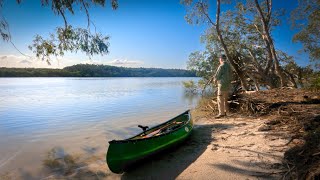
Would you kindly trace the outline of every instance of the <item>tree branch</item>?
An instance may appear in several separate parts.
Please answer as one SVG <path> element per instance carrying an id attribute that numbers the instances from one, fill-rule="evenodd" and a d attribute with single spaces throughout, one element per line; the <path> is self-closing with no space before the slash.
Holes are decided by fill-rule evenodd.
<path id="1" fill-rule="evenodd" d="M 90 29 L 90 17 L 89 12 L 84 1 L 82 0 L 81 1 L 81 2 L 85 10 L 87 18 L 87 28 Z"/>
<path id="2" fill-rule="evenodd" d="M 213 75 L 210 79 L 211 80 L 208 80 L 206 84 L 204 86 L 202 90 L 202 93 L 200 94 L 203 94 L 207 86 L 213 81 L 214 77 Z"/>
<path id="3" fill-rule="evenodd" d="M 298 88 L 297 84 L 292 73 L 289 72 L 284 69 L 283 68 L 284 73 L 286 73 L 289 77 L 290 81 L 291 81 L 294 87 L 294 88 Z"/>
<path id="4" fill-rule="evenodd" d="M 260 64 L 257 60 L 255 56 L 253 54 L 252 50 L 248 48 L 247 49 L 248 51 L 253 60 L 253 62 L 254 62 L 256 66 L 254 67 L 256 67 L 258 71 L 263 73 L 264 72 Z"/>
<path id="5" fill-rule="evenodd" d="M 258 0 L 254 0 L 254 1 L 256 5 L 256 7 L 260 15 L 263 25 L 265 25 L 266 21 L 265 17 L 264 16 L 260 6 Z"/>
<path id="6" fill-rule="evenodd" d="M 280 80 L 281 87 L 284 87 L 286 79 L 283 73 L 278 59 L 277 56 L 273 42 L 272 38 L 271 37 L 268 24 L 271 22 L 268 22 L 267 22 L 264 15 L 258 2 L 258 0 L 254 0 L 256 7 L 260 16 L 260 21 L 261 19 L 263 29 L 264 31 L 265 39 L 264 39 L 266 43 L 269 55 L 271 55 L 272 59 L 274 60 L 275 70 Z M 268 67 L 265 69 L 268 70 Z M 268 64 L 269 66 L 269 62 L 270 62 L 269 60 Z M 272 6 L 268 7 L 271 8 L 271 7 Z M 271 1 L 273 0 L 269 0 Z M 270 21 L 270 19 L 268 20 Z"/>
<path id="7" fill-rule="evenodd" d="M 268 11 L 266 19 L 268 23 L 269 28 L 270 26 L 270 22 L 272 11 L 272 0 L 267 0 L 267 7 Z"/>
<path id="8" fill-rule="evenodd" d="M 258 33 L 263 37 L 264 37 L 263 33 L 261 32 L 256 24 L 254 24 L 255 27 Z"/>
<path id="9" fill-rule="evenodd" d="M 201 6 L 203 13 L 207 18 L 212 25 L 213 26 L 217 27 L 216 26 L 216 25 L 212 20 L 208 14 L 204 9 L 204 7 L 203 2 L 199 2 Z"/>
<path id="10" fill-rule="evenodd" d="M 57 9 L 62 16 L 64 20 L 65 28 L 66 30 L 68 25 L 68 24 L 65 16 L 63 11 L 62 11 L 60 7 L 58 8 Z"/>

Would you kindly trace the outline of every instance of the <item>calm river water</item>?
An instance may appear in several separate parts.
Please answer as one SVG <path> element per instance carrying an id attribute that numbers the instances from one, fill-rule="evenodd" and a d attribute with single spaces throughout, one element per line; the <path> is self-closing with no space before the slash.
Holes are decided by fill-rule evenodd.
<path id="1" fill-rule="evenodd" d="M 41 162 L 46 156 L 46 152 L 55 147 L 61 147 L 67 151 L 80 154 L 89 149 L 93 149 L 98 154 L 104 154 L 107 148 L 109 140 L 129 137 L 141 131 L 137 126 L 139 124 L 151 126 L 165 121 L 194 106 L 199 98 L 186 95 L 181 81 L 192 80 L 198 81 L 198 78 L 0 78 L 0 173 L 8 172 L 19 169 L 24 171 L 33 170 L 40 168 Z"/>

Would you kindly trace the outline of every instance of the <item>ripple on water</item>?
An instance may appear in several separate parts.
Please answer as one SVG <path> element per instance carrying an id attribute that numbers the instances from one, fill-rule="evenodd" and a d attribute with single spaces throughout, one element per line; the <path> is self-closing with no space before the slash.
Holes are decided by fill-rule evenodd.
<path id="1" fill-rule="evenodd" d="M 47 150 L 56 146 L 63 146 L 81 150 L 85 145 L 90 144 L 93 146 L 101 146 L 105 149 L 108 140 L 127 138 L 142 131 L 136 126 L 139 124 L 153 126 L 171 118 L 194 105 L 194 102 L 190 101 L 190 97 L 186 98 L 181 82 L 191 78 L 0 78 L 0 136 L 5 138 L 0 138 L 0 164 L 6 169 L 23 167 L 28 165 L 34 156 L 38 158 L 40 151 L 43 157 Z M 0 168 L 0 172 L 4 169 Z M 10 159 L 12 156 L 14 160 Z"/>

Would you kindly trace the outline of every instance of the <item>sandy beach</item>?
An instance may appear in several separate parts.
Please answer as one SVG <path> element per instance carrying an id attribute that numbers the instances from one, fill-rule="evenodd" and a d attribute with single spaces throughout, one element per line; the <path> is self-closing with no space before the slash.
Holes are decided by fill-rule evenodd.
<path id="1" fill-rule="evenodd" d="M 231 114 L 224 118 L 215 119 L 212 111 L 204 111 L 198 108 L 192 112 L 194 123 L 194 128 L 190 137 L 181 145 L 170 149 L 143 162 L 123 174 L 114 174 L 109 170 L 105 161 L 105 153 L 96 153 L 96 149 L 88 147 L 86 154 L 70 154 L 64 152 L 62 157 L 58 157 L 60 151 L 64 151 L 57 149 L 49 153 L 47 159 L 43 161 L 42 173 L 36 175 L 25 172 L 11 172 L 0 175 L 1 179 L 45 179 L 139 179 L 234 179 L 289 179 L 293 177 L 304 177 L 311 178 L 316 177 L 319 170 L 319 140 L 317 130 L 320 124 L 319 108 L 319 96 L 313 92 L 284 90 L 263 92 L 245 95 L 247 99 L 255 99 L 257 110 L 252 106 L 256 113 L 252 115 L 239 112 Z M 271 93 L 275 95 L 273 99 L 267 98 L 266 93 Z M 265 102 L 260 101 L 264 98 Z"/>
<path id="2" fill-rule="evenodd" d="M 269 119 L 254 118 L 237 116 L 233 115 L 223 119 L 205 118 L 196 119 L 194 131 L 189 140 L 180 146 L 155 157 L 151 160 L 138 165 L 133 169 L 120 175 L 110 172 L 105 163 L 101 157 L 96 157 L 86 161 L 87 165 L 82 168 L 78 168 L 75 172 L 66 177 L 53 175 L 49 176 L 43 179 L 55 179 L 59 178 L 78 179 L 280 179 L 281 167 L 284 152 L 287 148 L 286 144 L 289 140 L 281 138 L 278 134 L 267 131 L 268 129 L 263 128 Z"/>
<path id="3" fill-rule="evenodd" d="M 244 117 L 234 117 L 230 117 L 221 119 L 202 118 L 196 121 L 195 128 L 190 140 L 173 152 L 159 156 L 153 161 L 149 163 L 145 163 L 130 172 L 125 173 L 118 179 L 279 179 L 279 167 L 281 163 L 286 144 L 288 140 L 280 138 L 276 135 L 271 135 L 266 131 L 261 131 L 261 128 L 268 119 L 260 119 Z"/>

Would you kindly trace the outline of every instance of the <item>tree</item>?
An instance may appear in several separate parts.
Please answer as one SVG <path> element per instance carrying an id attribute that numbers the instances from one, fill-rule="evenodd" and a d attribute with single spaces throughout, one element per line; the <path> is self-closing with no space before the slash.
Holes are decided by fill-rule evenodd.
<path id="1" fill-rule="evenodd" d="M 54 33 L 51 33 L 49 39 L 44 39 L 41 35 L 36 35 L 32 43 L 28 48 L 33 51 L 37 57 L 47 61 L 50 65 L 50 56 L 63 56 L 65 52 L 69 51 L 72 52 L 82 51 L 83 52 L 90 56 L 97 54 L 104 55 L 108 53 L 109 41 L 108 43 L 109 37 L 100 33 L 95 32 L 91 32 L 90 28 L 90 24 L 94 25 L 90 18 L 89 9 L 92 5 L 104 6 L 107 0 L 41 0 L 40 2 L 42 6 L 46 7 L 50 7 L 54 14 L 63 18 L 64 22 L 64 26 L 60 27 L 57 27 Z M 74 27 L 68 24 L 68 21 L 65 15 L 68 12 L 74 15 L 77 7 L 84 11 L 87 17 L 87 28 Z M 3 41 L 9 42 L 14 46 L 11 40 L 11 36 L 9 28 L 9 24 L 3 16 L 0 16 L 0 33 Z M 117 0 L 110 0 L 113 9 L 117 9 L 118 5 Z M 4 5 L 4 0 L 0 0 L 0 13 Z M 16 0 L 17 4 L 23 3 L 23 0 Z"/>
<path id="2" fill-rule="evenodd" d="M 298 3 L 299 3 L 297 8 L 291 12 L 291 16 L 292 26 L 300 31 L 293 36 L 293 42 L 301 42 L 303 45 L 303 50 L 309 54 L 311 61 L 313 61 L 317 63 L 319 63 L 320 59 L 320 1 L 318 0 L 299 0 Z"/>
<path id="3" fill-rule="evenodd" d="M 271 37 L 271 32 L 270 25 L 271 27 L 272 9 L 272 0 L 265 0 L 266 8 L 266 12 L 263 12 L 263 9 L 262 9 L 260 4 L 259 4 L 258 0 L 254 0 L 256 8 L 259 14 L 262 27 L 263 31 L 260 31 L 262 38 L 265 41 L 268 52 L 273 60 L 274 64 L 275 71 L 279 77 L 280 79 L 281 87 L 284 87 L 286 82 L 285 83 L 286 80 L 281 68 L 279 62 L 276 52 L 273 40 Z"/>
<path id="4" fill-rule="evenodd" d="M 210 53 L 206 51 L 204 52 L 203 52 L 198 51 L 194 52 L 189 55 L 189 59 L 187 63 L 187 69 L 191 70 L 196 72 L 197 76 L 202 77 L 207 80 L 211 80 L 210 79 L 214 73 L 214 72 L 218 66 L 219 65 L 217 60 L 218 56 L 217 54 L 210 54 Z"/>
<path id="5" fill-rule="evenodd" d="M 186 17 L 187 22 L 193 24 L 208 23 L 209 27 L 205 34 L 202 38 L 206 45 L 207 50 L 213 49 L 213 52 L 219 53 L 223 50 L 236 73 L 241 83 L 242 88 L 246 90 L 250 86 L 254 86 L 257 91 L 260 86 L 265 86 L 270 89 L 290 85 L 296 87 L 295 78 L 292 78 L 291 74 L 285 73 L 281 64 L 279 56 L 274 45 L 274 41 L 271 36 L 271 32 L 280 22 L 279 17 L 284 13 L 280 10 L 272 10 L 272 0 L 264 0 L 260 2 L 257 0 L 237 1 L 235 8 L 229 10 L 224 12 L 220 12 L 221 1 L 217 0 L 216 11 L 216 18 L 215 23 L 211 18 L 209 11 L 210 6 L 209 1 L 200 1 L 184 0 L 183 3 L 187 6 L 188 10 Z"/>
<path id="6" fill-rule="evenodd" d="M 208 1 L 197 1 L 193 2 L 192 0 L 182 0 L 182 3 L 187 6 L 191 7 L 188 13 L 185 18 L 189 24 L 195 23 L 197 24 L 205 22 L 209 22 L 210 28 L 210 32 L 216 35 L 217 39 L 218 37 L 219 46 L 223 49 L 228 60 L 238 76 L 240 80 L 242 88 L 246 90 L 247 89 L 247 85 L 243 71 L 240 70 L 234 59 L 234 58 L 230 52 L 224 41 L 220 27 L 220 0 L 217 0 L 216 13 L 216 21 L 214 22 L 211 18 L 208 11 L 209 9 L 209 5 Z"/>

